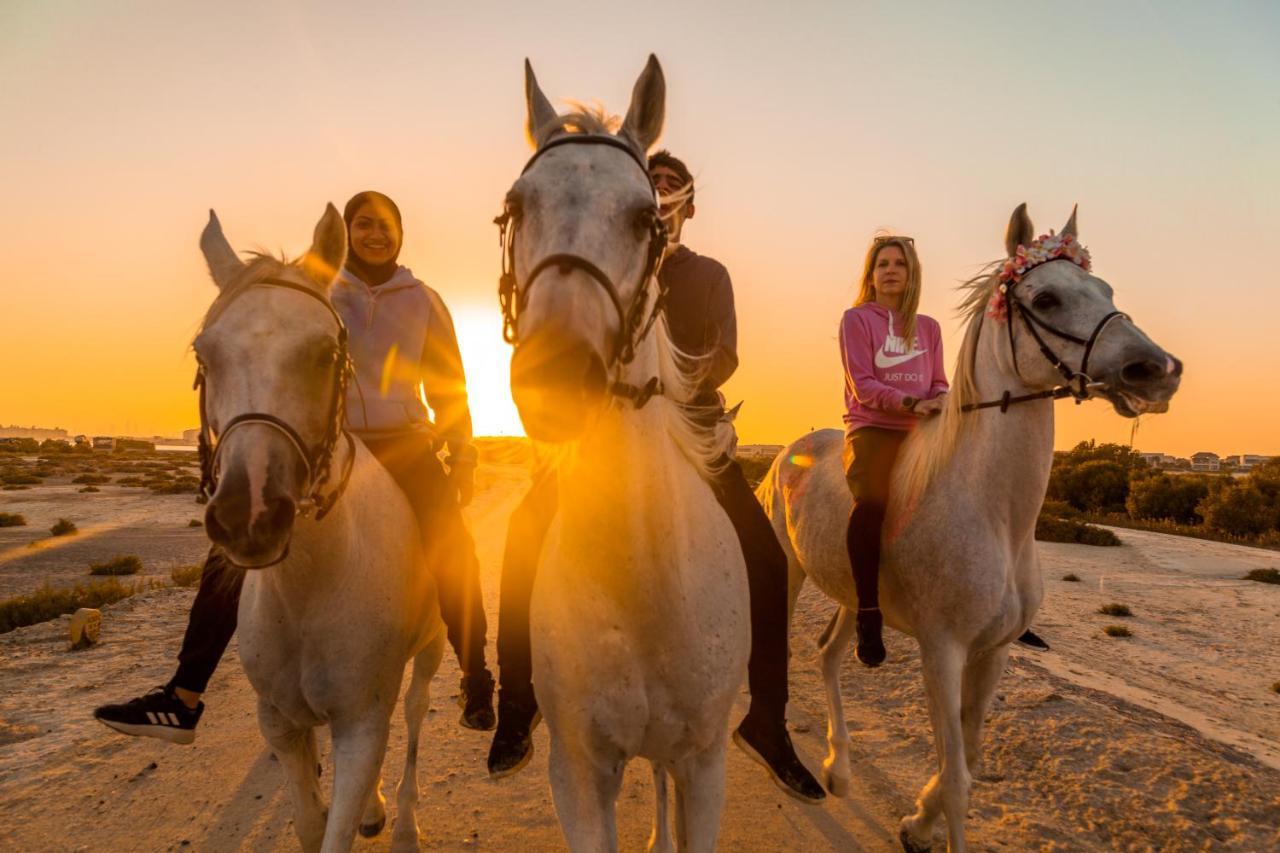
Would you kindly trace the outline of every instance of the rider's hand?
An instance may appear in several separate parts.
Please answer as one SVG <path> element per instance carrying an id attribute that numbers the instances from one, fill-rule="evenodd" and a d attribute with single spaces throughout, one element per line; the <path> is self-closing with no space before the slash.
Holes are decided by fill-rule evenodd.
<path id="1" fill-rule="evenodd" d="M 919 401 L 915 406 L 912 413 L 922 418 L 927 418 L 940 414 L 944 407 L 945 403 L 945 395 L 940 395 L 930 399 Z"/>
<path id="2" fill-rule="evenodd" d="M 449 470 L 449 481 L 451 488 L 455 490 L 459 506 L 466 507 L 472 500 L 474 493 L 474 475 L 477 459 L 477 455 L 473 445 L 469 445 L 456 452 L 452 453 L 446 460 Z"/>

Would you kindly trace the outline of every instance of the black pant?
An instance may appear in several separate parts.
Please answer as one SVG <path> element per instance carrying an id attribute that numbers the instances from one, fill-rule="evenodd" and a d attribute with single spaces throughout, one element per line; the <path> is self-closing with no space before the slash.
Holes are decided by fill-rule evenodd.
<path id="1" fill-rule="evenodd" d="M 427 560 L 436 577 L 441 613 L 449 638 L 464 673 L 476 676 L 485 670 L 486 621 L 479 581 L 479 567 L 474 544 L 442 465 L 428 436 L 413 434 L 364 442 L 405 492 L 420 524 Z M 203 694 L 235 630 L 244 572 L 231 565 L 217 548 L 210 549 L 179 655 L 179 665 L 170 685 Z"/>
<path id="2" fill-rule="evenodd" d="M 736 461 L 731 460 L 711 484 L 716 497 L 735 528 L 745 558 L 749 588 L 752 645 L 748 670 L 753 714 L 764 714 L 764 720 L 784 720 L 788 693 L 787 560 L 771 524 Z M 532 590 L 543 540 L 556 511 L 558 488 L 554 475 L 539 476 L 511 517 L 502 571 L 498 636 L 497 644 L 502 691 L 527 697 L 531 689 L 531 662 L 529 612 Z"/>
<path id="3" fill-rule="evenodd" d="M 907 431 L 874 427 L 860 427 L 847 437 L 844 449 L 846 477 L 854 502 L 847 528 L 846 541 L 860 609 L 877 608 L 881 538 L 886 509 L 889 501 L 892 471 L 902 443 L 908 435 Z"/>

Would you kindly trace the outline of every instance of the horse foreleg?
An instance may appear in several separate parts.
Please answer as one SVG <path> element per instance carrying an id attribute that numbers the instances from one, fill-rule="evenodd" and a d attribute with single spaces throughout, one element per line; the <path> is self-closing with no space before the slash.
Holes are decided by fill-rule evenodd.
<path id="1" fill-rule="evenodd" d="M 1009 653 L 1009 645 L 1003 645 L 998 648 L 981 654 L 971 659 L 963 670 L 961 718 L 965 745 L 966 762 L 971 776 L 977 775 L 982 765 L 985 722 L 996 688 L 1005 668 Z"/>
<path id="2" fill-rule="evenodd" d="M 354 720 L 335 721 L 333 725 L 334 784 L 330 812 L 321 853 L 338 853 L 350 850 L 363 815 L 378 781 L 389 733 L 389 713 L 382 707 L 371 707 L 364 717 Z"/>
<path id="3" fill-rule="evenodd" d="M 430 683 L 441 661 L 444 645 L 444 632 L 440 631 L 435 639 L 414 660 L 412 675 L 404 700 L 404 713 L 407 731 L 407 743 L 404 769 L 397 791 L 397 812 L 392 845 L 393 853 L 404 851 L 418 852 L 420 838 L 416 812 L 419 795 L 417 776 L 417 762 L 422 722 L 429 708 L 429 689 Z"/>
<path id="4" fill-rule="evenodd" d="M 709 853 L 715 849 L 725 797 L 726 777 L 725 762 L 727 741 L 722 739 L 709 749 L 693 756 L 673 767 L 676 792 L 676 847 L 682 853 Z"/>
<path id="5" fill-rule="evenodd" d="M 259 726 L 265 740 L 269 744 L 285 772 L 292 806 L 295 830 L 302 848 L 309 853 L 320 849 L 326 830 L 326 814 L 318 775 L 319 761 L 314 729 L 307 727 L 300 727 L 280 714 L 278 710 L 259 698 L 258 705 Z"/>
<path id="6" fill-rule="evenodd" d="M 841 606 L 819 642 L 820 666 L 828 703 L 828 724 L 827 739 L 829 750 L 823 764 L 823 784 L 833 795 L 843 797 L 848 795 L 851 777 L 849 754 L 849 734 L 842 706 L 839 677 L 845 651 L 855 631 L 856 626 L 852 611 Z"/>
<path id="7" fill-rule="evenodd" d="M 653 828 L 647 847 L 648 853 L 674 853 L 673 845 L 668 817 L 668 774 L 666 768 L 654 761 L 652 766 L 655 795 L 655 807 Z"/>
<path id="8" fill-rule="evenodd" d="M 917 802 L 917 812 L 901 821 L 900 841 L 909 853 L 929 850 L 933 827 L 939 812 L 946 815 L 948 829 L 948 852 L 963 853 L 966 849 L 964 827 L 971 777 L 968 770 L 961 716 L 962 669 L 964 664 L 964 651 L 953 645 L 944 643 L 929 645 L 921 643 L 922 668 L 940 769 L 923 788 Z"/>
<path id="9" fill-rule="evenodd" d="M 614 853 L 618 850 L 615 815 L 615 803 L 622 783 L 624 763 L 621 755 L 612 762 L 588 753 L 576 745 L 567 746 L 552 734 L 549 758 L 549 772 L 555 808 L 570 851 L 577 853 Z"/>

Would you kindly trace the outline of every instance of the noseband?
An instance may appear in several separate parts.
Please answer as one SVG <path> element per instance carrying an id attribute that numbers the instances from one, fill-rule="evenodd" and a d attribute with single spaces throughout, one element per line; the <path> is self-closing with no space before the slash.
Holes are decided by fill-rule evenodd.
<path id="1" fill-rule="evenodd" d="M 1089 358 L 1100 335 L 1111 322 L 1118 317 L 1129 318 L 1124 312 L 1112 311 L 1102 317 L 1087 338 L 1082 338 L 1056 328 L 1043 320 L 1017 298 L 1014 291 L 1020 281 L 1014 280 L 1000 284 L 999 289 L 1005 300 L 1023 320 L 1045 359 L 1051 363 L 1065 379 L 1065 384 L 1048 391 L 1016 396 L 1007 391 L 997 400 L 967 404 L 961 407 L 962 412 L 998 407 L 1003 414 L 1010 405 L 1042 399 L 1074 398 L 1078 404 L 1090 398 L 1093 392 L 1105 388 L 1105 383 L 1095 381 L 1087 374 Z M 1074 370 L 1053 350 L 1040 332 L 1041 329 L 1061 339 L 1085 347 L 1079 370 Z M 1021 377 L 1015 343 L 1014 318 L 1012 309 L 1007 319 L 1009 347 L 1016 373 Z"/>
<path id="2" fill-rule="evenodd" d="M 636 293 L 629 306 L 624 306 L 619 290 L 610 277 L 591 260 L 572 253 L 554 253 L 543 258 L 534 265 L 523 284 L 517 281 L 515 270 L 515 238 L 520 222 L 520 210 L 510 203 L 494 221 L 499 228 L 500 245 L 502 249 L 502 270 L 499 282 L 499 295 L 503 318 L 503 338 L 508 343 L 517 343 L 516 323 L 527 304 L 531 288 L 541 274 L 554 266 L 562 275 L 577 270 L 585 273 L 604 290 L 615 310 L 619 323 L 619 336 L 607 370 L 630 363 L 634 359 L 637 348 L 650 331 L 665 304 L 666 292 L 659 280 L 659 291 L 651 309 L 646 313 L 647 281 L 658 274 L 667 240 L 667 232 L 655 202 L 651 211 L 645 211 L 644 224 L 648 231 L 648 245 L 644 267 L 640 276 Z M 599 134 L 570 134 L 551 141 L 536 151 L 522 170 L 522 176 L 549 150 L 566 145 L 603 145 L 623 151 L 644 173 L 646 182 L 650 181 L 647 166 L 631 146 L 617 137 Z M 662 389 L 655 378 L 642 387 L 616 381 L 610 386 L 613 394 L 630 400 L 639 408 Z"/>
<path id="3" fill-rule="evenodd" d="M 237 415 L 228 421 L 219 434 L 214 433 L 207 414 L 205 365 L 197 358 L 198 365 L 193 387 L 199 391 L 200 428 L 198 446 L 201 475 L 199 493 L 206 501 L 216 491 L 220 473 L 219 462 L 223 443 L 235 429 L 252 424 L 266 426 L 284 435 L 303 462 L 307 476 L 305 495 L 297 504 L 298 514 L 305 517 L 314 509 L 318 522 L 331 510 L 345 489 L 354 465 L 354 439 L 344 428 L 346 387 L 351 368 L 346 327 L 328 299 L 313 289 L 284 279 L 266 278 L 245 287 L 279 287 L 302 293 L 320 302 L 332 316 L 338 327 L 338 348 L 335 358 L 333 393 L 325 434 L 317 445 L 310 447 L 297 430 L 281 418 L 265 412 L 248 412 Z M 349 451 L 347 462 L 337 486 L 326 495 L 325 488 L 331 476 L 332 461 L 339 434 L 346 437 Z"/>

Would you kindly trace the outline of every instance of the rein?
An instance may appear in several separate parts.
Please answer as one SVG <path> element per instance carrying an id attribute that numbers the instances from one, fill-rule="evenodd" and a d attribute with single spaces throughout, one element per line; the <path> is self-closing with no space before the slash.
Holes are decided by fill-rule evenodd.
<path id="1" fill-rule="evenodd" d="M 516 327 L 520 315 L 527 305 L 531 288 L 541 274 L 554 266 L 563 275 L 575 270 L 584 272 L 605 291 L 617 314 L 619 323 L 618 341 L 607 368 L 611 373 L 614 368 L 628 364 L 634 359 L 638 346 L 649 333 L 665 306 L 667 292 L 658 279 L 658 293 L 650 310 L 646 314 L 645 307 L 648 296 L 647 282 L 659 273 L 667 240 L 667 232 L 656 205 L 643 213 L 649 239 L 644 267 L 639 278 L 637 291 L 629 306 L 624 306 L 619 290 L 611 278 L 592 261 L 574 253 L 553 253 L 534 264 L 522 286 L 515 275 L 515 239 L 522 216 L 518 206 L 508 202 L 502 214 L 493 220 L 499 228 L 499 242 L 502 252 L 502 264 L 499 282 L 499 297 L 503 318 L 503 339 L 508 343 L 518 343 Z M 616 137 L 598 134 L 570 134 L 551 141 L 536 151 L 522 170 L 522 176 L 549 150 L 566 145 L 602 145 L 623 151 L 644 172 L 646 183 L 650 180 L 647 167 L 631 145 Z M 657 377 L 652 377 L 643 387 L 616 380 L 610 384 L 610 391 L 615 397 L 630 400 L 637 409 L 664 391 Z"/>
<path id="2" fill-rule="evenodd" d="M 315 509 L 317 522 L 325 517 L 345 491 L 354 466 L 355 452 L 354 438 L 344 429 L 346 385 L 351 369 L 346 328 L 341 318 L 328 300 L 314 289 L 279 278 L 264 278 L 245 287 L 280 287 L 304 294 L 320 302 L 332 316 L 338 327 L 333 394 L 325 434 L 317 445 L 310 447 L 297 430 L 286 421 L 270 413 L 258 412 L 241 413 L 229 420 L 218 435 L 214 433 L 207 414 L 205 365 L 199 359 L 193 388 L 198 390 L 200 426 L 198 451 L 201 473 L 199 494 L 206 502 L 218 488 L 219 462 L 223 442 L 237 428 L 254 424 L 269 427 L 285 436 L 303 462 L 307 476 L 306 495 L 297 503 L 297 514 L 306 517 Z M 325 489 L 330 479 L 333 456 L 340 435 L 346 438 L 349 452 L 347 462 L 335 487 L 326 494 Z"/>
<path id="3" fill-rule="evenodd" d="M 1056 368 L 1066 381 L 1064 385 L 1045 391 L 1016 396 L 1005 390 L 1000 399 L 962 405 L 960 411 L 965 412 L 998 407 L 1003 414 L 1012 405 L 1044 399 L 1061 399 L 1072 396 L 1078 404 L 1092 397 L 1093 392 L 1105 388 L 1105 383 L 1095 381 L 1087 374 L 1089 357 L 1102 332 L 1117 317 L 1130 318 L 1125 312 L 1113 311 L 1101 318 L 1087 338 L 1082 338 L 1056 328 L 1035 315 L 1033 311 L 1016 298 L 1013 291 L 1019 280 L 1000 284 L 1000 292 L 1022 318 L 1045 359 Z M 1075 371 L 1051 348 L 1037 327 L 1063 340 L 1084 346 L 1080 369 Z M 1014 337 L 1014 319 L 1011 313 L 1007 321 L 1010 353 L 1017 373 L 1021 377 Z"/>

